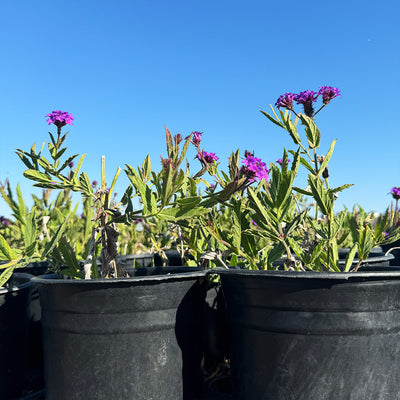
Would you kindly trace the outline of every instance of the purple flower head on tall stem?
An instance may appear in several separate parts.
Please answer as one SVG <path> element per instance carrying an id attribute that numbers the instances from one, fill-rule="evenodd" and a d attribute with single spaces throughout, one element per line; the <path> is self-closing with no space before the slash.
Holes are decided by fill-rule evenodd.
<path id="1" fill-rule="evenodd" d="M 298 104 L 302 104 L 304 108 L 304 113 L 309 117 L 313 117 L 314 111 L 313 104 L 317 99 L 318 95 L 319 94 L 313 91 L 307 90 L 295 95 L 294 99 L 297 103 Z"/>
<path id="2" fill-rule="evenodd" d="M 240 173 L 244 175 L 251 181 L 259 180 L 263 179 L 268 181 L 269 177 L 269 171 L 265 163 L 261 159 L 249 154 L 242 162 L 245 165 L 240 168 Z"/>
<path id="3" fill-rule="evenodd" d="M 60 128 L 68 124 L 73 125 L 72 120 L 73 122 L 74 118 L 69 112 L 63 111 L 58 110 L 56 111 L 55 111 L 50 112 L 52 113 L 46 114 L 48 125 L 53 124 Z"/>
<path id="4" fill-rule="evenodd" d="M 393 187 L 390 191 L 390 192 L 395 200 L 399 200 L 400 198 L 400 187 Z"/>
<path id="5" fill-rule="evenodd" d="M 324 105 L 328 104 L 332 99 L 338 96 L 340 97 L 341 95 L 339 89 L 329 86 L 321 86 L 319 92 L 317 94 L 322 96 L 322 101 Z"/>
<path id="6" fill-rule="evenodd" d="M 74 165 L 74 162 L 72 161 L 67 165 L 72 169 Z"/>
<path id="7" fill-rule="evenodd" d="M 92 183 L 92 187 L 95 188 L 97 187 L 98 182 L 95 180 L 93 180 Z"/>
<path id="8" fill-rule="evenodd" d="M 192 134 L 193 136 L 191 141 L 193 145 L 195 145 L 197 148 L 200 144 L 201 142 L 201 137 L 203 133 L 204 132 L 193 131 Z"/>
<path id="9" fill-rule="evenodd" d="M 213 163 L 219 159 L 216 155 L 215 153 L 207 152 L 203 150 L 202 152 L 197 154 L 195 158 L 197 158 L 200 162 L 208 164 L 212 164 Z"/>
<path id="10" fill-rule="evenodd" d="M 294 100 L 296 95 L 288 92 L 280 96 L 276 102 L 275 105 L 277 108 L 283 107 L 289 110 L 293 110 L 293 100 Z"/>

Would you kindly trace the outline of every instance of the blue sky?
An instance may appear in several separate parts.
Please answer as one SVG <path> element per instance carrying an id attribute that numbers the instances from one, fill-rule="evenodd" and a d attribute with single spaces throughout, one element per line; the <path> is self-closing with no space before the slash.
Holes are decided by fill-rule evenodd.
<path id="1" fill-rule="evenodd" d="M 136 167 L 148 153 L 158 169 L 160 154 L 164 156 L 164 124 L 174 133 L 186 135 L 195 130 L 202 131 L 204 149 L 217 153 L 223 166 L 232 150 L 252 150 L 267 163 L 280 158 L 283 148 L 294 148 L 285 132 L 269 122 L 258 110 L 267 110 L 282 93 L 315 90 L 324 85 L 339 87 L 343 96 L 333 100 L 316 119 L 323 136 L 321 152 L 326 152 L 332 139 L 338 139 L 330 168 L 331 187 L 353 182 L 355 186 L 342 193 L 337 202 L 338 210 L 358 203 L 368 211 L 384 211 L 392 199 L 388 193 L 393 186 L 400 186 L 399 128 L 400 92 L 400 4 L 397 0 L 381 1 L 326 1 L 208 0 L 196 1 L 76 0 L 52 2 L 19 0 L 3 2 L 0 8 L 0 41 L 2 50 L 0 112 L 0 181 L 10 180 L 13 187 L 19 182 L 27 199 L 32 192 L 39 193 L 22 175 L 25 167 L 14 153 L 15 148 L 29 149 L 35 141 L 39 146 L 48 139 L 45 113 L 60 109 L 71 113 L 76 117 L 68 138 L 69 154 L 86 153 L 85 168 L 91 179 L 99 180 L 101 155 L 105 155 L 109 182 L 118 166 L 126 163 Z M 117 190 L 121 194 L 129 181 L 121 174 Z M 0 215 L 9 215 L 8 207 L 0 200 Z M 195 166 L 192 153 L 188 160 Z"/>

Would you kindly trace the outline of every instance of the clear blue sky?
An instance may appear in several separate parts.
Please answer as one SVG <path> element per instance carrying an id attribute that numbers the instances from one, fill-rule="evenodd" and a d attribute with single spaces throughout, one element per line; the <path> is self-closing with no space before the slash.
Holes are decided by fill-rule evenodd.
<path id="1" fill-rule="evenodd" d="M 174 133 L 186 135 L 195 130 L 204 132 L 203 143 L 205 150 L 215 152 L 225 166 L 229 153 L 236 148 L 253 150 L 267 163 L 281 157 L 283 147 L 291 148 L 291 143 L 284 131 L 273 125 L 259 112 L 287 91 L 297 92 L 325 85 L 339 87 L 343 97 L 335 99 L 316 119 L 323 135 L 322 151 L 326 152 L 333 138 L 338 140 L 330 168 L 330 182 L 333 187 L 352 182 L 356 185 L 339 196 L 338 207 L 360 204 L 368 211 L 384 211 L 391 201 L 389 189 L 400 184 L 399 127 L 400 93 L 400 2 L 396 0 L 337 1 L 199 0 L 140 1 L 132 0 L 92 0 L 46 1 L 19 0 L 2 2 L 0 9 L 0 41 L 2 50 L 0 112 L 0 181 L 9 178 L 13 187 L 20 181 L 25 197 L 29 198 L 33 190 L 30 182 L 23 177 L 24 165 L 14 153 L 15 148 L 29 149 L 34 142 L 39 145 L 48 138 L 45 114 L 59 108 L 76 116 L 68 140 L 70 153 L 88 153 L 84 165 L 91 179 L 99 180 L 101 154 L 105 155 L 109 182 L 116 168 L 126 163 L 137 166 L 148 153 L 158 168 L 160 154 L 164 155 L 164 124 Z M 117 191 L 121 192 L 128 182 L 122 174 Z M 0 215 L 8 215 L 8 207 L 0 200 Z"/>

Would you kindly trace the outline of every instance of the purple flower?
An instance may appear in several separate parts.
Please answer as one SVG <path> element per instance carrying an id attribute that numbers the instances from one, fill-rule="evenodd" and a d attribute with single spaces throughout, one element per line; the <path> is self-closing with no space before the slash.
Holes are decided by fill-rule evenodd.
<path id="1" fill-rule="evenodd" d="M 393 187 L 390 191 L 390 192 L 392 195 L 394 199 L 399 200 L 400 198 L 400 187 Z"/>
<path id="2" fill-rule="evenodd" d="M 73 168 L 74 164 L 74 162 L 72 161 L 67 165 L 71 168 Z"/>
<path id="3" fill-rule="evenodd" d="M 202 152 L 197 154 L 195 158 L 197 158 L 200 162 L 208 164 L 212 164 L 213 163 L 219 159 L 216 155 L 215 153 L 207 152 L 203 150 Z"/>
<path id="4" fill-rule="evenodd" d="M 203 154 L 204 158 L 207 163 L 212 163 L 216 161 L 218 161 L 219 158 L 217 157 L 215 153 L 207 152 L 204 151 Z"/>
<path id="5" fill-rule="evenodd" d="M 256 226 L 257 226 L 257 223 L 252 219 L 250 220 L 253 225 Z"/>
<path id="6" fill-rule="evenodd" d="M 142 218 L 139 218 L 135 220 L 134 223 L 136 225 L 140 223 L 143 223 L 144 222 Z"/>
<path id="7" fill-rule="evenodd" d="M 45 116 L 48 117 L 47 121 L 49 125 L 53 123 L 54 124 L 59 128 L 60 128 L 68 124 L 72 125 L 72 120 L 73 122 L 74 118 L 71 113 L 70 115 L 68 112 L 64 111 L 56 110 L 58 111 L 53 111 Z"/>
<path id="8" fill-rule="evenodd" d="M 339 89 L 329 86 L 321 86 L 319 91 L 318 94 L 318 95 L 322 95 L 322 100 L 324 105 L 328 104 L 332 99 L 338 96 L 341 97 Z"/>
<path id="9" fill-rule="evenodd" d="M 275 105 L 277 108 L 283 107 L 289 110 L 292 110 L 293 108 L 293 101 L 296 95 L 288 92 L 283 95 L 280 96 L 276 102 Z"/>
<path id="10" fill-rule="evenodd" d="M 201 141 L 201 137 L 203 133 L 203 132 L 194 131 L 193 133 L 192 131 L 193 136 L 191 141 L 193 145 L 195 145 L 197 147 L 199 146 Z"/>
<path id="11" fill-rule="evenodd" d="M 9 226 L 11 225 L 10 221 L 6 218 L 2 216 L 0 216 L 0 223 L 5 226 Z"/>
<path id="12" fill-rule="evenodd" d="M 382 233 L 385 238 L 389 236 L 389 233 L 384 231 L 383 233 L 382 231 Z"/>
<path id="13" fill-rule="evenodd" d="M 298 104 L 302 104 L 304 108 L 304 112 L 307 116 L 312 117 L 314 113 L 313 104 L 317 99 L 318 95 L 319 94 L 313 91 L 307 90 L 295 95 L 294 99 L 297 103 Z"/>
<path id="14" fill-rule="evenodd" d="M 240 172 L 244 175 L 251 181 L 264 179 L 264 180 L 268 181 L 269 177 L 269 171 L 265 163 L 259 158 L 255 157 L 252 155 L 247 155 L 247 157 L 241 162 L 246 165 L 241 167 Z"/>
<path id="15" fill-rule="evenodd" d="M 93 188 L 97 187 L 98 182 L 95 180 L 92 181 L 92 186 Z"/>
<path id="16" fill-rule="evenodd" d="M 282 165 L 283 161 L 284 160 L 280 158 L 275 162 L 278 163 L 280 165 Z M 288 159 L 287 162 L 289 163 L 292 161 Z"/>

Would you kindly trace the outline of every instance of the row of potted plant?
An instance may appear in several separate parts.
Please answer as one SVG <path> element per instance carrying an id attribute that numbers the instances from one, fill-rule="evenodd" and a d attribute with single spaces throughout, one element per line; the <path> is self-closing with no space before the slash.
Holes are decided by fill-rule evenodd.
<path id="1" fill-rule="evenodd" d="M 336 195 L 351 185 L 332 188 L 329 184 L 329 164 L 336 142 L 332 142 L 326 154 L 321 154 L 321 133 L 316 124 L 316 115 L 340 94 L 338 89 L 324 85 L 318 92 L 287 93 L 279 97 L 271 113 L 261 112 L 274 124 L 288 132 L 295 148 L 283 151 L 282 158 L 268 165 L 247 150 L 241 160 L 239 151 L 232 152 L 227 171 L 221 170 L 216 154 L 202 149 L 202 133 L 194 132 L 185 138 L 166 129 L 167 157 L 161 159 L 160 170 L 154 170 L 148 155 L 137 169 L 127 164 L 124 170 L 131 182 L 118 202 L 113 192 L 121 169 L 117 170 L 109 186 L 106 181 L 104 156 L 101 161 L 101 183 L 94 185 L 82 168 L 85 155 L 66 156 L 64 127 L 74 120 L 70 113 L 58 111 L 47 114 L 48 122 L 57 128 L 56 135 L 51 133 L 47 157 L 33 146 L 30 151 L 16 150 L 27 169 L 24 176 L 46 191 L 57 190 L 59 194 L 53 206 L 45 196 L 27 213 L 18 187 L 18 202 L 12 199 L 11 190 L 1 189 L 17 221 L 7 237 L 0 236 L 1 282 L 3 286 L 17 269 L 35 261 L 47 260 L 57 274 L 33 279 L 41 295 L 46 389 L 46 399 L 115 398 L 199 399 L 203 381 L 201 365 L 204 353 L 204 305 L 207 289 L 206 282 L 218 274 L 221 280 L 229 326 L 230 360 L 234 399 L 272 398 L 277 399 L 396 398 L 399 329 L 398 325 L 400 273 L 395 267 L 384 266 L 368 269 L 365 265 L 373 247 L 392 244 L 400 238 L 397 207 L 376 218 L 360 208 L 335 212 Z M 187 267 L 138 268 L 127 270 L 120 261 L 121 247 L 118 239 L 128 230 L 135 233 L 125 246 L 135 249 L 138 233 L 132 227 L 139 221 L 145 229 L 139 235 L 161 253 L 169 243 L 162 243 L 153 227 L 174 232 L 174 240 Z M 70 199 L 70 191 L 81 193 L 83 200 L 84 217 L 77 218 Z M 192 144 L 200 169 L 193 174 L 185 157 Z M 306 168 L 308 175 L 306 188 L 294 186 L 300 168 Z M 341 259 L 339 248 L 348 247 L 345 259 Z M 302 112 L 297 111 L 294 102 L 304 107 Z M 299 132 L 300 124 L 304 130 L 304 138 Z M 314 111 L 318 99 L 322 104 Z"/>

